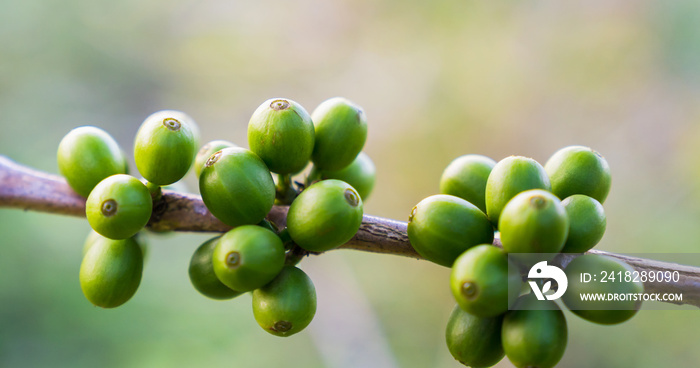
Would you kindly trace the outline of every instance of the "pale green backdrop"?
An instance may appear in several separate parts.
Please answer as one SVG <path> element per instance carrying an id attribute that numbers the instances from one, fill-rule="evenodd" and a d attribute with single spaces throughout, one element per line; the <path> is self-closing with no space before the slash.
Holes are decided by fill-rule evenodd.
<path id="1" fill-rule="evenodd" d="M 129 154 L 138 124 L 150 113 L 165 108 L 184 110 L 200 124 L 203 140 L 226 139 L 246 146 L 246 123 L 257 106 L 269 97 L 291 97 L 310 110 L 329 96 L 346 96 L 365 108 L 370 127 L 366 150 L 378 167 L 377 187 L 365 206 L 366 213 L 404 220 L 418 200 L 437 192 L 440 172 L 453 158 L 466 153 L 485 154 L 497 160 L 516 153 L 544 161 L 558 148 L 572 144 L 589 145 L 607 157 L 613 172 L 613 188 L 605 204 L 609 228 L 599 248 L 619 252 L 700 252 L 700 21 L 700 3 L 691 0 L 554 2 L 536 1 L 393 0 L 319 1 L 22 1 L 0 0 L 0 153 L 27 165 L 56 174 L 55 150 L 62 136 L 75 126 L 91 124 L 109 130 Z M 90 228 L 83 219 L 0 209 L 0 367 L 189 367 L 214 366 L 259 367 L 458 367 L 444 344 L 444 326 L 454 302 L 448 287 L 449 270 L 423 261 L 340 250 L 301 263 L 317 285 L 320 311 L 308 330 L 285 340 L 261 331 L 253 319 L 248 295 L 222 303 L 201 298 L 188 282 L 187 267 L 191 253 L 206 235 L 152 236 L 142 284 L 136 296 L 122 308 L 107 311 L 92 306 L 81 294 L 78 278 L 82 243 Z M 595 326 L 567 312 L 571 337 L 561 367 L 688 367 L 698 365 L 700 316 L 697 310 L 645 311 L 621 326 Z M 191 175 L 184 181 L 192 191 L 198 190 Z M 505 359 L 498 367 L 511 367 Z"/>

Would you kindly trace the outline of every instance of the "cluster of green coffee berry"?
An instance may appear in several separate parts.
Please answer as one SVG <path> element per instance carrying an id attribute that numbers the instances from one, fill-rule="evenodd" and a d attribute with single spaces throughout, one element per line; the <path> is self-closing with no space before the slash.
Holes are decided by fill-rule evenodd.
<path id="1" fill-rule="evenodd" d="M 249 291 L 253 291 L 253 309 L 256 320 L 267 332 L 280 336 L 288 336 L 305 329 L 316 312 L 316 296 L 313 283 L 296 265 L 304 254 L 331 250 L 349 241 L 359 229 L 363 215 L 363 200 L 371 193 L 375 178 L 374 164 L 362 151 L 367 135 L 367 122 L 362 108 L 343 98 L 332 98 L 320 104 L 310 116 L 300 104 L 288 99 L 270 99 L 255 110 L 248 124 L 248 150 L 221 139 L 207 143 L 197 152 L 199 131 L 192 118 L 181 112 L 169 110 L 157 112 L 146 118 L 136 134 L 134 152 L 136 166 L 143 179 L 127 175 L 128 167 L 122 150 L 109 134 L 95 127 L 79 127 L 68 133 L 60 143 L 58 153 L 59 169 L 75 192 L 87 197 L 86 210 L 87 219 L 94 231 L 87 239 L 80 274 L 81 287 L 88 300 L 98 306 L 110 308 L 122 305 L 134 295 L 140 283 L 143 266 L 143 250 L 140 246 L 139 232 L 150 222 L 154 206 L 163 198 L 161 188 L 181 180 L 194 165 L 203 202 L 216 218 L 233 229 L 202 244 L 194 253 L 190 263 L 189 274 L 193 286 L 202 294 L 213 299 L 229 299 Z M 289 206 L 285 229 L 279 229 L 265 219 L 275 203 Z M 293 176 L 305 173 L 307 177 L 301 182 L 294 181 Z M 277 173 L 277 184 L 271 173 Z"/>
<path id="2" fill-rule="evenodd" d="M 446 334 L 448 348 L 454 357 L 465 365 L 476 367 L 493 366 L 505 356 L 517 367 L 554 367 L 563 356 L 568 336 L 566 320 L 559 306 L 552 300 L 539 300 L 533 293 L 521 295 L 523 285 L 521 276 L 542 260 L 552 259 L 559 253 L 583 253 L 595 246 L 601 239 L 606 229 L 606 217 L 601 204 L 607 197 L 611 183 L 609 166 L 601 155 L 587 147 L 571 146 L 559 150 L 543 166 L 533 159 L 513 155 L 498 162 L 482 155 L 468 155 L 457 158 L 443 172 L 440 183 L 441 194 L 426 198 L 414 207 L 409 219 L 408 234 L 412 245 L 424 258 L 444 266 L 452 267 L 450 286 L 457 303 L 449 319 Z M 578 277 L 568 277 L 568 291 L 563 298 L 565 305 L 582 318 L 601 324 L 616 324 L 631 318 L 639 307 L 638 303 L 627 301 L 611 302 L 602 306 L 584 303 L 572 297 L 587 292 L 643 292 L 642 283 L 581 283 Z M 577 257 L 565 268 L 565 274 L 629 271 L 630 267 L 611 258 L 590 254 Z M 540 283 L 542 295 L 552 290 L 550 282 Z M 502 249 L 492 245 L 494 237 L 500 237 Z M 608 285 L 606 290 L 594 290 L 600 285 Z"/>

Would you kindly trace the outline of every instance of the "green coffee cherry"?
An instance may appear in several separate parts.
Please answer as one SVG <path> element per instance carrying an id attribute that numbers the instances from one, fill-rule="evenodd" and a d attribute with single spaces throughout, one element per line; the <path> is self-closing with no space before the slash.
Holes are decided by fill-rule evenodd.
<path id="1" fill-rule="evenodd" d="M 314 125 L 307 111 L 298 103 L 289 99 L 275 98 L 266 101 L 255 110 L 248 124 L 248 142 L 251 150 L 257 154 L 266 164 L 271 171 L 280 174 L 292 174 L 303 170 L 309 161 L 314 147 Z"/>
<path id="2" fill-rule="evenodd" d="M 636 301 L 631 298 L 624 300 L 600 301 L 581 300 L 580 294 L 606 294 L 629 295 L 643 293 L 645 288 L 640 280 L 634 280 L 633 273 L 634 269 L 629 265 L 606 256 L 591 254 L 586 254 L 573 259 L 566 268 L 565 273 L 568 279 L 567 291 L 562 298 L 566 306 L 574 313 L 582 318 L 595 323 L 609 325 L 622 323 L 633 317 L 641 306 L 641 300 Z M 582 282 L 581 277 L 583 273 L 594 275 L 598 280 L 589 282 Z M 613 279 L 600 280 L 605 275 L 612 277 Z"/>
<path id="3" fill-rule="evenodd" d="M 252 297 L 252 303 L 254 316 L 259 325 L 267 332 L 276 336 L 287 337 L 302 331 L 312 320 L 316 311 L 317 302 L 315 288 L 310 278 L 301 270 L 292 266 L 286 266 L 272 282 L 254 291 Z"/>
<path id="4" fill-rule="evenodd" d="M 275 233 L 262 227 L 254 225 L 245 225 L 233 229 L 222 236 L 215 247 L 212 257 L 213 268 L 217 278 L 229 288 L 242 292 L 254 290 L 270 282 L 280 271 L 284 267 L 285 253 L 283 243 Z"/>
<path id="5" fill-rule="evenodd" d="M 151 183 L 161 186 L 169 185 L 178 181 L 186 174 L 193 162 L 197 145 L 197 139 L 192 127 L 192 119 L 182 112 L 170 110 L 163 110 L 148 116 L 141 125 L 136 135 L 134 146 L 134 157 L 138 171 Z"/>
<path id="6" fill-rule="evenodd" d="M 481 155 L 471 154 L 458 157 L 449 164 L 443 172 L 440 181 L 440 193 L 452 195 L 462 198 L 477 206 L 481 210 L 486 213 L 485 195 L 487 179 L 496 163 L 493 159 Z"/>
<path id="7" fill-rule="evenodd" d="M 561 251 L 567 238 L 569 227 L 569 221 L 566 211 L 558 198 L 549 192 L 538 189 L 523 192 L 517 195 L 506 205 L 501 214 L 499 223 L 503 248 L 507 253 L 557 253 Z"/>
<path id="8" fill-rule="evenodd" d="M 501 342 L 501 331 L 503 316 L 499 315 L 494 317 L 479 317 L 466 312 L 456 305 L 450 315 L 446 330 L 446 340 L 449 351 L 455 359 L 466 366 L 475 368 L 484 367 L 491 367 L 500 361 L 505 355 Z"/>
<path id="9" fill-rule="evenodd" d="M 79 276 L 82 291 L 88 300 L 94 305 L 105 308 L 113 308 L 122 305 L 134 295 L 140 283 L 143 267 L 143 258 L 142 251 L 138 243 L 132 238 L 120 240 L 113 240 L 102 237 L 94 241 L 85 255 L 81 264 Z"/>
<path id="10" fill-rule="evenodd" d="M 509 300 L 514 301 L 519 294 L 521 285 L 521 277 L 516 266 L 510 263 L 504 251 L 490 244 L 483 244 L 468 249 L 457 258 L 452 268 L 450 283 L 452 292 L 459 306 L 465 311 L 476 316 L 485 317 L 493 317 L 505 313 L 510 306 Z"/>
<path id="11" fill-rule="evenodd" d="M 213 252 L 221 236 L 217 236 L 204 242 L 194 253 L 191 259 L 189 267 L 189 277 L 191 282 L 195 289 L 203 295 L 212 299 L 221 300 L 225 300 L 233 298 L 244 293 L 231 289 L 220 281 L 214 272 L 213 259 Z"/>
<path id="12" fill-rule="evenodd" d="M 356 189 L 356 190 L 364 202 L 370 194 L 374 186 L 376 177 L 376 169 L 374 164 L 368 155 L 364 152 L 360 152 L 352 163 L 348 166 L 342 169 L 335 171 L 324 171 L 320 173 L 321 180 L 332 179 L 336 179 L 344 181 Z M 314 177 L 319 170 L 314 167 L 309 177 Z"/>
<path id="13" fill-rule="evenodd" d="M 94 187 L 102 180 L 112 175 L 125 173 L 128 166 L 127 162 L 118 144 L 108 133 L 101 129 L 93 126 L 83 126 L 71 130 L 61 141 L 58 148 L 57 159 L 59 171 L 66 179 L 71 188 L 83 197 L 87 197 Z"/>
<path id="14" fill-rule="evenodd" d="M 83 245 L 82 253 L 83 257 L 84 257 L 92 246 L 94 244 L 98 241 L 105 238 L 94 230 L 91 230 L 86 239 Z M 144 262 L 145 262 L 148 252 L 147 240 L 145 235 L 143 231 L 140 231 L 131 238 L 138 243 L 141 250 Z"/>
<path id="15" fill-rule="evenodd" d="M 498 224 L 500 215 L 507 203 L 516 195 L 521 192 L 532 189 L 539 189 L 550 190 L 550 183 L 546 173 L 541 165 L 533 159 L 520 156 L 511 156 L 502 160 L 496 164 L 489 175 L 486 186 L 485 193 L 485 198 L 486 212 L 489 218 L 494 225 L 499 226 Z"/>
<path id="16" fill-rule="evenodd" d="M 575 194 L 583 194 L 596 199 L 602 204 L 608 195 L 611 185 L 611 175 L 609 165 L 603 156 L 590 148 L 582 146 L 569 146 L 559 150 L 546 162 L 545 169 L 551 180 L 552 192 L 560 198 L 565 198 Z"/>
<path id="17" fill-rule="evenodd" d="M 208 159 L 199 178 L 200 193 L 205 204 L 214 216 L 229 226 L 238 226 L 246 224 L 257 224 L 263 219 L 273 206 L 275 197 L 275 185 L 271 175 L 264 162 L 251 151 L 238 147 L 231 147 L 216 152 Z"/>
<path id="18" fill-rule="evenodd" d="M 204 166 L 211 155 L 222 149 L 232 147 L 236 147 L 236 144 L 223 140 L 215 140 L 209 142 L 200 148 L 200 149 L 196 155 L 194 164 L 194 168 L 197 179 L 200 175 Z"/>
<path id="19" fill-rule="evenodd" d="M 594 247 L 602 238 L 606 229 L 606 216 L 602 205 L 595 198 L 577 194 L 566 198 L 562 202 L 568 216 L 570 225 L 567 239 L 562 252 L 565 253 L 583 253 Z"/>
<path id="20" fill-rule="evenodd" d="M 86 216 L 91 227 L 101 235 L 111 239 L 124 239 L 132 237 L 148 223 L 152 210 L 152 201 L 150 193 L 144 184 L 134 177 L 123 174 L 117 174 L 109 177 L 100 182 L 89 195 L 86 202 Z"/>
<path id="21" fill-rule="evenodd" d="M 342 169 L 351 164 L 363 148 L 367 135 L 367 123 L 364 111 L 354 103 L 344 98 L 334 97 L 323 102 L 314 110 L 311 116 L 315 127 L 315 145 L 313 150 L 312 159 L 315 167 L 322 171 L 333 171 Z"/>
<path id="22" fill-rule="evenodd" d="M 509 360 L 518 368 L 527 368 L 531 367 L 546 368 L 554 367 L 561 359 L 565 351 L 568 337 L 567 323 L 564 315 L 557 305 L 551 301 L 537 301 L 531 293 L 518 299 L 513 310 L 506 313 L 503 321 L 502 332 L 502 342 L 505 353 Z"/>
<path id="23" fill-rule="evenodd" d="M 363 201 L 353 187 L 340 180 L 331 179 L 318 182 L 305 189 L 294 201 L 290 206 L 287 217 L 287 226 L 290 235 L 294 242 L 304 249 L 315 252 L 321 252 L 336 248 L 350 240 L 358 231 L 362 221 L 363 211 Z"/>
<path id="24" fill-rule="evenodd" d="M 458 256 L 468 249 L 478 244 L 493 243 L 493 228 L 486 215 L 475 206 L 463 199 L 448 195 L 434 195 L 424 199 L 414 207 L 409 218 L 407 232 L 413 248 L 424 258 L 438 264 L 448 267 L 452 266 Z"/>
<path id="25" fill-rule="evenodd" d="M 85 255 L 95 242 L 105 237 L 102 236 L 98 233 L 93 230 L 92 229 L 86 238 L 86 239 L 83 245 L 82 254 L 84 258 Z"/>

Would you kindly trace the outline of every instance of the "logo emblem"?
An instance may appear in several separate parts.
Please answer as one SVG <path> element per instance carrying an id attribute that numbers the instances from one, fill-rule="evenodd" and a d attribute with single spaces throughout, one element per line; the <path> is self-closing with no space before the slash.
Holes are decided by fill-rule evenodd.
<path id="1" fill-rule="evenodd" d="M 556 266 L 548 265 L 546 261 L 542 261 L 535 264 L 530 270 L 528 274 L 528 279 L 553 279 L 557 284 L 557 288 L 556 293 L 545 295 L 551 288 L 552 280 L 545 281 L 541 291 L 535 281 L 528 281 L 533 292 L 538 300 L 555 300 L 561 297 L 566 291 L 568 284 L 567 278 L 564 272 Z"/>

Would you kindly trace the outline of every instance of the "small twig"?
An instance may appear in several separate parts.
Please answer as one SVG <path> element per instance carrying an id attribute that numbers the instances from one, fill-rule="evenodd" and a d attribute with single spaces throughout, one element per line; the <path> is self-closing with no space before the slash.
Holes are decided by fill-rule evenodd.
<path id="1" fill-rule="evenodd" d="M 51 213 L 85 217 L 85 199 L 74 192 L 61 177 L 37 171 L 15 163 L 4 156 L 0 156 L 0 207 L 10 207 Z M 223 232 L 230 230 L 230 227 L 222 223 L 210 213 L 198 195 L 181 193 L 163 189 L 163 197 L 154 204 L 154 210 L 148 226 L 156 231 Z M 407 223 L 364 214 L 362 226 L 354 238 L 340 248 L 395 255 L 421 259 L 408 240 Z M 596 250 L 587 252 L 612 257 L 625 262 L 639 271 L 678 271 L 680 275 L 680 282 L 660 283 L 645 282 L 645 291 L 651 293 L 683 293 L 683 301 L 673 303 L 700 306 L 700 268 L 627 256 Z M 288 206 L 274 206 L 266 218 L 281 229 L 285 227 Z M 569 263 L 577 255 L 565 255 L 558 260 L 562 267 Z M 500 246 L 499 240 L 495 240 L 493 245 Z"/>

